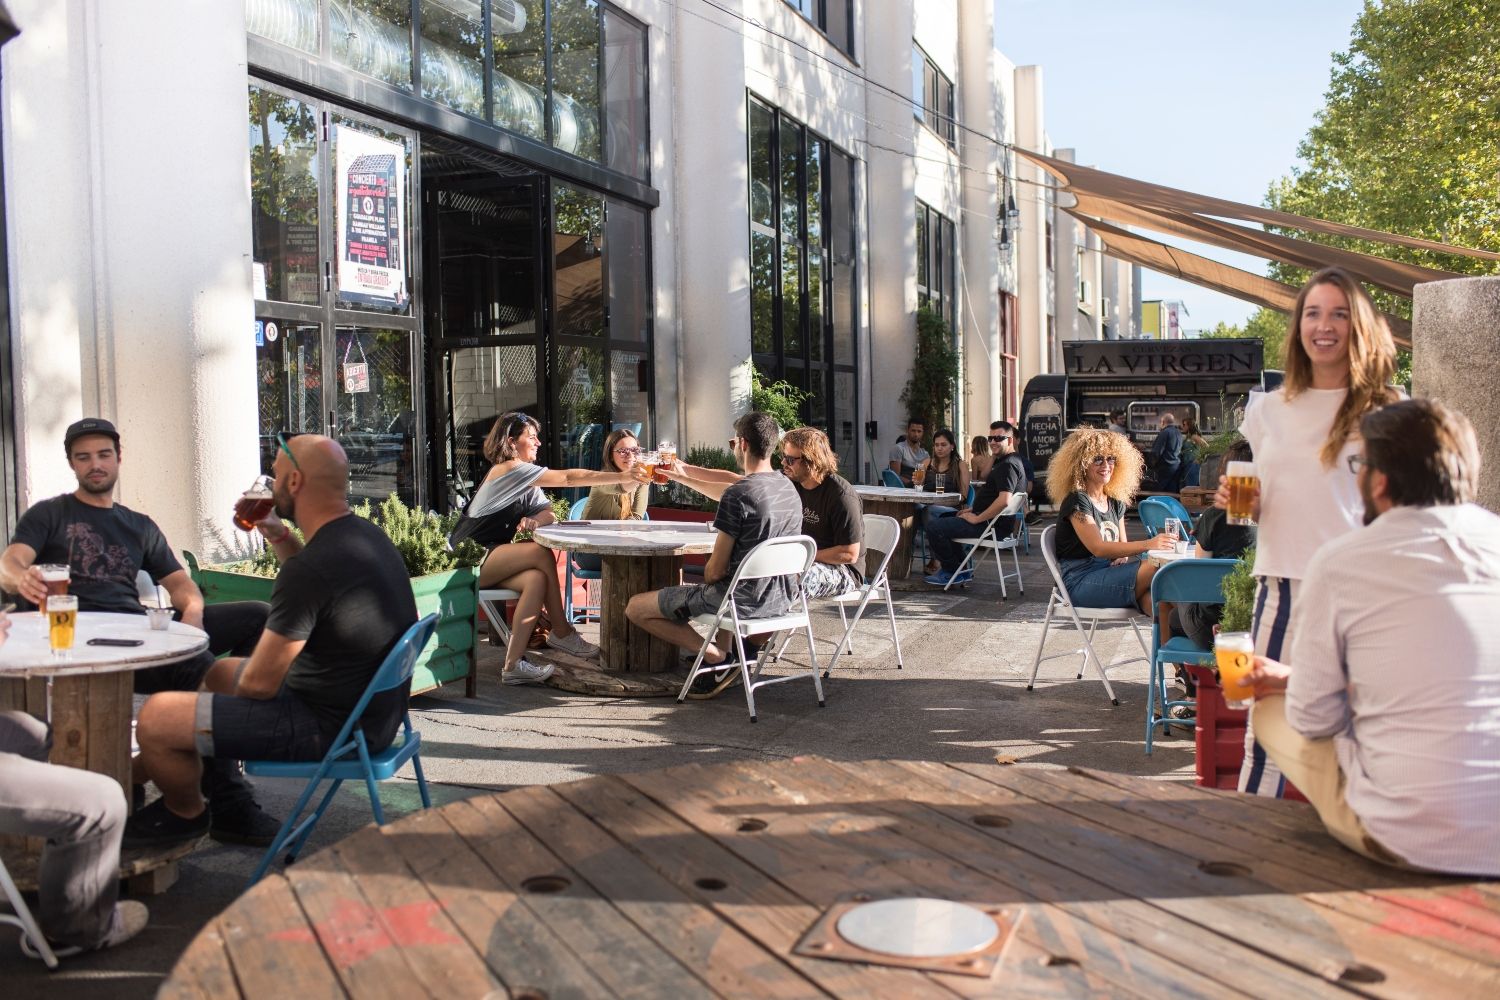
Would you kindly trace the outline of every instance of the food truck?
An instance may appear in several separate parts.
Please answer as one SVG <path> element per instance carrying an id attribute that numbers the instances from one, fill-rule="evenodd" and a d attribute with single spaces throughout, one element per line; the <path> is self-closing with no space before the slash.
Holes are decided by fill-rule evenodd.
<path id="1" fill-rule="evenodd" d="M 1123 410 L 1130 439 L 1144 452 L 1149 452 L 1162 414 L 1172 412 L 1180 425 L 1190 417 L 1205 436 L 1239 425 L 1250 393 L 1280 385 L 1280 373 L 1263 371 L 1263 343 L 1256 338 L 1235 339 L 1072 341 L 1062 343 L 1064 373 L 1036 375 L 1027 383 L 1021 403 L 1020 424 L 1027 456 L 1036 471 L 1037 490 L 1043 491 L 1048 463 L 1070 431 L 1079 427 L 1108 428 L 1110 412 Z"/>

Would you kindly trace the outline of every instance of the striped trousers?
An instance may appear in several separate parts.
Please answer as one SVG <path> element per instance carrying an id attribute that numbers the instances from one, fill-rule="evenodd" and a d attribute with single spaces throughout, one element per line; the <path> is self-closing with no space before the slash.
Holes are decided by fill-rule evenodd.
<path id="1" fill-rule="evenodd" d="M 1300 581 L 1275 577 L 1258 577 L 1252 623 L 1252 631 L 1255 653 L 1285 663 L 1290 655 L 1292 644 L 1291 615 L 1300 587 Z M 1247 718 L 1244 756 L 1237 786 L 1239 791 L 1267 797 L 1279 798 L 1283 797 L 1286 781 L 1281 772 L 1255 739 L 1253 727 Z"/>

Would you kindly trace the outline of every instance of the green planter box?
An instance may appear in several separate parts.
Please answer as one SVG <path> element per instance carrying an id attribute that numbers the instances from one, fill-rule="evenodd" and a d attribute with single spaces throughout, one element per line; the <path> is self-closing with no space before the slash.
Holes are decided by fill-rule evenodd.
<path id="1" fill-rule="evenodd" d="M 417 661 L 412 680 L 412 694 L 418 694 L 459 679 L 466 680 L 466 697 L 477 696 L 477 570 L 471 566 L 410 580 L 419 617 L 432 613 L 439 614 L 434 637 Z M 184 552 L 191 576 L 209 604 L 249 600 L 270 601 L 274 579 L 201 567 L 193 553 Z"/>

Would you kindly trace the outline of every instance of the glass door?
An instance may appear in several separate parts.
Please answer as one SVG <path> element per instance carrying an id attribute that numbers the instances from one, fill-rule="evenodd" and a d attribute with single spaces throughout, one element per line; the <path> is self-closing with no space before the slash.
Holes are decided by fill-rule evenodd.
<path id="1" fill-rule="evenodd" d="M 286 321 L 270 318 L 257 320 L 257 380 L 259 420 L 259 444 L 261 473 L 269 475 L 277 452 L 276 433 L 324 433 L 322 342 L 322 325 L 317 323 Z"/>
<path id="2" fill-rule="evenodd" d="M 414 335 L 410 331 L 366 326 L 337 326 L 334 339 L 337 357 L 332 410 L 338 439 L 344 447 L 350 463 L 350 499 L 354 504 L 368 499 L 375 506 L 394 493 L 408 506 L 416 506 L 416 394 L 417 374 L 414 352 Z"/>

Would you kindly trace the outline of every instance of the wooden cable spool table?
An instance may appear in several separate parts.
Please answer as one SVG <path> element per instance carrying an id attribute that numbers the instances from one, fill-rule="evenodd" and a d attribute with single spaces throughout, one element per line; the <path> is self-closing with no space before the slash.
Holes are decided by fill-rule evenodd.
<path id="1" fill-rule="evenodd" d="M 1100 772 L 973 764 L 798 759 L 697 765 L 480 795 L 364 830 L 260 883 L 199 931 L 164 984 L 158 997 L 353 997 L 427 995 L 516 998 L 802 996 L 925 998 L 1027 996 L 1495 996 L 1500 988 L 1500 884 L 1379 867 L 1335 843 L 1308 806 Z M 902 959 L 856 947 L 843 917 L 860 904 L 915 897 L 966 903 L 994 926 L 993 943 L 965 953 Z"/>
<path id="2" fill-rule="evenodd" d="M 925 492 L 914 489 L 879 486 L 855 485 L 854 489 L 861 499 L 864 513 L 886 515 L 897 520 L 901 528 L 898 544 L 887 567 L 888 580 L 903 581 L 909 578 L 915 525 L 916 507 L 921 504 L 956 508 L 961 506 L 965 498 L 964 494 L 952 492 Z M 867 575 L 872 574 L 878 565 L 879 556 L 872 553 L 867 556 Z"/>
<path id="3" fill-rule="evenodd" d="M 133 672 L 184 660 L 208 650 L 208 635 L 200 629 L 173 621 L 166 630 L 151 630 L 146 615 L 83 611 L 78 613 L 74 646 L 66 658 L 53 657 L 45 617 L 36 613 L 14 614 L 8 638 L 0 649 L 0 710 L 21 710 L 51 722 L 54 731 L 50 763 L 87 769 L 118 780 L 129 802 L 131 783 L 131 743 Z M 7 866 L 23 889 L 35 887 L 35 865 L 42 843 L 33 839 L 0 837 Z M 137 876 L 157 868 L 188 852 L 190 844 L 165 851 L 137 852 L 122 858 L 122 875 Z M 141 639 L 141 646 L 130 647 L 89 645 L 90 638 Z M 171 875 L 147 888 L 161 888 Z"/>

